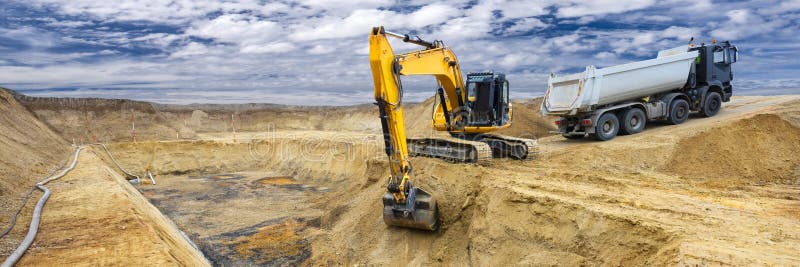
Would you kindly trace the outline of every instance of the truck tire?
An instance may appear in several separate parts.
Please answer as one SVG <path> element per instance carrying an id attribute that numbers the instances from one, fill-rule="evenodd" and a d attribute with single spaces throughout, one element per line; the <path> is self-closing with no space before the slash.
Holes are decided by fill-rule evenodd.
<path id="1" fill-rule="evenodd" d="M 594 137 L 598 140 L 603 141 L 611 140 L 618 134 L 619 130 L 619 120 L 615 114 L 611 112 L 608 112 L 601 115 L 597 121 Z"/>
<path id="2" fill-rule="evenodd" d="M 671 124 L 675 125 L 680 124 L 684 122 L 688 119 L 690 111 L 689 105 L 687 101 L 683 99 L 676 99 L 672 101 L 670 107 L 668 121 Z"/>
<path id="3" fill-rule="evenodd" d="M 620 117 L 621 121 L 621 125 L 620 129 L 623 134 L 635 134 L 641 132 L 645 127 L 647 119 L 645 114 L 643 110 L 639 108 L 632 108 L 623 112 Z"/>
<path id="4" fill-rule="evenodd" d="M 705 117 L 711 117 L 717 114 L 721 110 L 722 99 L 719 93 L 715 92 L 708 93 L 703 102 L 703 106 L 700 110 L 701 115 Z"/>

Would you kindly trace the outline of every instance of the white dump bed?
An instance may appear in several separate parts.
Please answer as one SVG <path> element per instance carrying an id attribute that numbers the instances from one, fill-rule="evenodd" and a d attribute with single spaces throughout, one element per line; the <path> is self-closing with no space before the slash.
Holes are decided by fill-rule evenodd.
<path id="1" fill-rule="evenodd" d="M 549 115 L 572 115 L 582 111 L 590 111 L 591 107 L 632 100 L 683 87 L 687 80 L 694 60 L 698 55 L 698 51 L 688 51 L 688 45 L 676 48 L 660 51 L 657 58 L 598 69 L 593 66 L 588 66 L 584 72 L 567 75 L 551 75 L 548 80 L 548 88 L 542 107 L 542 113 Z"/>

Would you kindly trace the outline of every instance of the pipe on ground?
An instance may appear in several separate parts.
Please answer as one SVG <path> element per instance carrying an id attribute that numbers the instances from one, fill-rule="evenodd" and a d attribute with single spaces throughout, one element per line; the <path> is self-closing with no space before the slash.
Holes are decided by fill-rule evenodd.
<path id="1" fill-rule="evenodd" d="M 141 182 L 141 178 L 138 176 L 131 173 L 126 170 L 118 163 L 105 144 L 101 143 L 96 143 L 92 145 L 98 145 L 102 146 L 114 164 L 125 174 L 130 177 L 135 177 L 136 179 L 131 180 L 131 183 L 136 184 L 142 183 Z M 150 178 L 151 178 L 152 183 L 155 184 L 151 174 Z"/>
<path id="2" fill-rule="evenodd" d="M 61 173 L 50 177 L 36 184 L 36 188 L 44 192 L 43 196 L 38 201 L 33 214 L 29 230 L 27 234 L 21 243 L 0 266 L 1 267 L 12 267 L 23 255 L 33 242 L 37 234 L 43 208 L 51 193 L 49 189 L 44 186 L 48 182 L 58 179 L 64 176 L 76 166 L 78 160 L 79 154 L 83 147 L 77 147 L 75 152 L 73 161 L 68 168 L 64 169 Z"/>

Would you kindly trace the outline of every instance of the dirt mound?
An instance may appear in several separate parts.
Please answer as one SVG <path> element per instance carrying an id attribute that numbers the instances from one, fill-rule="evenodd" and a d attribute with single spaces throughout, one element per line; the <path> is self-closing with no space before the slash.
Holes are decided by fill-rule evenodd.
<path id="1" fill-rule="evenodd" d="M 549 131 L 557 129 L 554 122 L 556 118 L 547 116 L 542 116 L 540 112 L 540 106 L 543 100 L 542 96 L 532 99 L 516 101 L 512 101 L 513 107 L 513 123 L 511 127 L 499 131 L 496 133 L 507 135 L 529 138 L 539 138 L 552 135 Z"/>
<path id="2" fill-rule="evenodd" d="M 670 162 L 667 166 L 667 170 L 691 179 L 704 179 L 721 184 L 732 185 L 738 184 L 733 181 L 751 184 L 771 183 L 792 184 L 800 184 L 800 175 L 798 167 L 800 163 L 800 127 L 794 125 L 775 114 L 759 114 L 753 117 L 744 119 L 722 127 L 716 127 L 683 140 L 678 144 Z"/>
<path id="3" fill-rule="evenodd" d="M 512 125 L 508 128 L 500 130 L 494 133 L 527 138 L 538 138 L 550 135 L 549 130 L 556 130 L 553 118 L 543 117 L 539 111 L 539 107 L 543 99 L 542 97 L 526 100 L 512 101 L 513 107 L 513 116 Z M 434 136 L 441 133 L 436 132 L 431 128 L 434 99 L 432 96 L 421 103 L 415 103 L 406 105 L 406 125 L 409 136 L 416 137 Z"/>

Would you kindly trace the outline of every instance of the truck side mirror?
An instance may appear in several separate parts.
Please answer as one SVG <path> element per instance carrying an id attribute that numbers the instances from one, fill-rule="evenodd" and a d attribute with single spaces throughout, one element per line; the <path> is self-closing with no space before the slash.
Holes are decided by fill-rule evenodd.
<path id="1" fill-rule="evenodd" d="M 732 48 L 734 52 L 733 51 L 733 56 L 732 63 L 734 63 L 738 61 L 738 48 L 734 46 Z"/>

